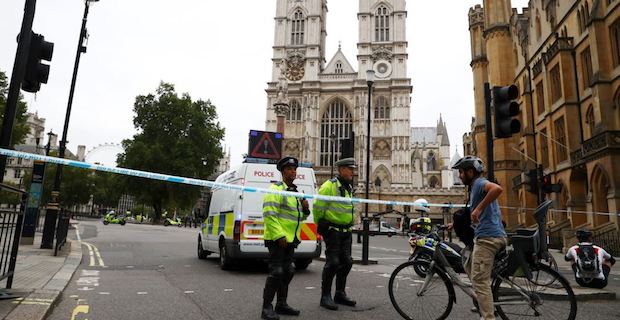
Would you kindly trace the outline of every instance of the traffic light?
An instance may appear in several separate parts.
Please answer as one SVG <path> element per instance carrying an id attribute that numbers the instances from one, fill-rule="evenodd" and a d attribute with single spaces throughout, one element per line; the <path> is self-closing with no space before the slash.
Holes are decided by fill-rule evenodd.
<path id="1" fill-rule="evenodd" d="M 543 193 L 549 194 L 552 193 L 557 193 L 561 192 L 562 186 L 561 184 L 553 184 L 552 182 L 551 175 L 547 175 L 543 176 L 541 186 Z"/>
<path id="2" fill-rule="evenodd" d="M 519 104 L 513 100 L 518 99 L 519 89 L 514 85 L 509 86 L 499 87 L 493 87 L 492 92 L 492 104 L 494 111 L 494 130 L 495 128 L 494 136 L 497 138 L 509 138 L 514 134 L 520 132 L 521 128 L 520 120 L 513 118 L 519 114 Z"/>
<path id="3" fill-rule="evenodd" d="M 54 44 L 44 40 L 44 36 L 32 32 L 30 45 L 28 53 L 28 58 L 26 72 L 22 84 L 22 89 L 25 91 L 34 93 L 39 91 L 41 83 L 47 83 L 49 75 L 50 67 L 49 65 L 41 63 L 41 60 L 51 61 L 53 53 Z"/>
<path id="4" fill-rule="evenodd" d="M 531 169 L 525 173 L 524 181 L 525 185 L 525 189 L 526 191 L 534 194 L 538 194 L 538 181 L 539 183 L 538 174 L 538 170 L 536 169 Z"/>

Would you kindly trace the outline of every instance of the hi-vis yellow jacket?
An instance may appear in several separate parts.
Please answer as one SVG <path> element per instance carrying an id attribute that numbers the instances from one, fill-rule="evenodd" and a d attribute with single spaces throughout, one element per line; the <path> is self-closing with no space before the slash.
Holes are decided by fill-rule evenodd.
<path id="1" fill-rule="evenodd" d="M 329 223 L 341 226 L 350 226 L 353 222 L 353 213 L 354 208 L 352 203 L 338 202 L 332 201 L 316 200 L 313 207 L 313 215 L 315 223 L 317 223 L 323 219 L 328 221 Z M 352 198 L 352 192 L 350 192 L 345 189 L 337 178 L 333 178 L 323 183 L 317 194 L 327 196 L 337 196 L 341 197 Z"/>
<path id="2" fill-rule="evenodd" d="M 274 241 L 286 236 L 287 243 L 293 243 L 295 238 L 300 239 L 301 225 L 304 218 L 302 204 L 294 197 L 288 197 L 283 195 L 273 194 L 266 194 L 263 199 L 264 238 L 264 240 L 269 240 Z M 271 185 L 270 190 L 286 191 L 288 187 L 284 182 L 279 182 Z"/>

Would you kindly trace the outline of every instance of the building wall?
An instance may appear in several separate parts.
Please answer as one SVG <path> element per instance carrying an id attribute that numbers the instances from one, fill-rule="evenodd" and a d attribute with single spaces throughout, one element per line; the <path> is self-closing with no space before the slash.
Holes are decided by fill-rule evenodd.
<path id="1" fill-rule="evenodd" d="M 511 81 L 520 88 L 522 134 L 516 137 L 519 150 L 528 156 L 519 156 L 519 166 L 522 170 L 534 168 L 538 164 L 543 166 L 545 174 L 551 174 L 553 182 L 563 184 L 563 192 L 545 196 L 555 200 L 557 210 L 552 216 L 551 224 L 561 224 L 568 219 L 571 228 L 586 226 L 602 228 L 609 224 L 618 225 L 617 216 L 593 213 L 618 213 L 620 206 L 620 175 L 613 165 L 620 160 L 620 74 L 620 26 L 620 0 L 557 0 L 553 1 L 532 0 L 522 13 L 512 10 L 509 22 L 510 43 L 486 41 L 487 52 L 493 51 L 516 58 L 515 64 L 499 63 L 489 70 L 489 80 L 503 78 L 505 74 L 513 73 Z M 537 196 L 525 191 L 522 179 L 513 173 L 505 185 L 516 192 L 519 206 L 531 208 L 537 203 Z M 476 7 L 470 11 L 470 25 L 473 12 L 487 16 L 497 1 L 485 1 L 485 8 Z M 525 210 L 519 210 L 518 224 L 534 224 Z M 472 49 L 479 47 L 480 35 L 472 31 Z M 477 150 L 485 149 L 475 137 Z M 493 60 L 499 61 L 499 53 L 496 58 L 487 57 L 491 66 Z M 477 101 L 476 118 L 482 117 Z M 476 81 L 476 94 L 480 84 Z M 497 18 L 497 12 L 492 12 L 493 17 Z M 474 68 L 475 79 L 478 70 Z"/>

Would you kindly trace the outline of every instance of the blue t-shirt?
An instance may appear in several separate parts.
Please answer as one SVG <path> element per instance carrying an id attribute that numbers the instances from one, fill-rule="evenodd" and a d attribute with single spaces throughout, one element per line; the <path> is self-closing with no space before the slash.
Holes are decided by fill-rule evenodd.
<path id="1" fill-rule="evenodd" d="M 484 209 L 479 218 L 480 222 L 475 229 L 475 238 L 494 237 L 504 237 L 506 236 L 501 217 L 501 210 L 500 212 L 498 201 L 496 200 Z M 481 177 L 476 179 L 472 185 L 469 206 L 472 211 L 480 204 L 486 195 L 484 188 L 488 182 L 485 178 Z"/>

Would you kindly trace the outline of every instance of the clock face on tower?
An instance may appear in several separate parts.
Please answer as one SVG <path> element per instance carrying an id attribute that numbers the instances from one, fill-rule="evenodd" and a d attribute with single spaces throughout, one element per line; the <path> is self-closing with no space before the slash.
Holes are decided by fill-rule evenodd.
<path id="1" fill-rule="evenodd" d="M 304 70 L 305 71 L 303 66 L 295 65 L 289 65 L 286 72 L 286 77 L 291 81 L 297 81 L 303 78 L 304 74 Z"/>

